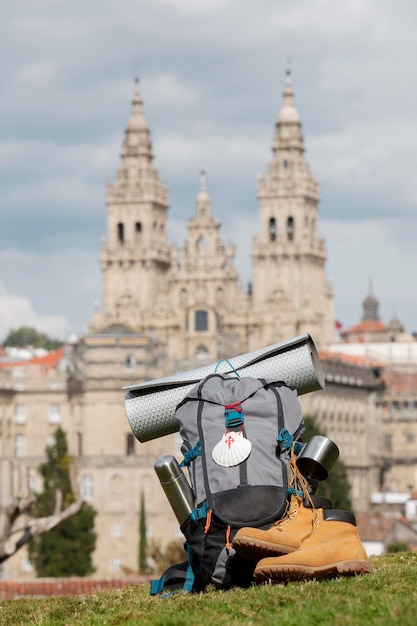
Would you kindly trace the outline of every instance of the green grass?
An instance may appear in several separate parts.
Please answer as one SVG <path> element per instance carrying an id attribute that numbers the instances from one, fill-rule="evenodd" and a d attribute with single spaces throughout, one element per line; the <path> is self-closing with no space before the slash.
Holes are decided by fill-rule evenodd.
<path id="1" fill-rule="evenodd" d="M 168 598 L 150 597 L 148 586 L 133 586 L 120 590 L 105 591 L 90 595 L 31 599 L 23 598 L 0 603 L 0 625 L 61 626 L 132 625 L 139 626 L 213 626 L 230 625 L 295 626 L 336 625 L 345 626 L 357 624 L 414 626 L 417 622 L 417 555 L 410 553 L 399 553 L 372 559 L 373 574 L 365 576 L 321 581 L 299 582 L 253 587 L 247 590 L 211 591 L 204 594 L 191 594 L 181 593 Z"/>

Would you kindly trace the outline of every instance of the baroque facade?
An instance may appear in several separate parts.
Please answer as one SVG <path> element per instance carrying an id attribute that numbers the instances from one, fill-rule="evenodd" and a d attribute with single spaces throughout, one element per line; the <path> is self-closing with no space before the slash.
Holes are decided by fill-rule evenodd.
<path id="1" fill-rule="evenodd" d="M 298 112 L 295 106 L 290 74 L 287 74 L 282 104 L 275 127 L 272 144 L 272 158 L 265 173 L 258 181 L 259 217 L 259 235 L 254 238 L 252 250 L 253 283 L 249 292 L 242 289 L 238 272 L 234 264 L 234 246 L 224 244 L 220 236 L 220 223 L 211 213 L 211 204 L 204 172 L 201 176 L 194 214 L 187 222 L 187 238 L 181 250 L 168 243 L 167 235 L 168 194 L 153 165 L 152 147 L 137 82 L 130 116 L 125 133 L 120 164 L 115 180 L 107 187 L 107 237 L 102 246 L 100 259 L 102 275 L 102 308 L 93 315 L 90 325 L 92 333 L 102 332 L 117 323 L 136 333 L 155 338 L 170 361 L 190 360 L 199 356 L 212 359 L 244 353 L 308 331 L 320 347 L 333 341 L 333 295 L 325 275 L 325 244 L 318 234 L 318 187 L 305 158 L 304 142 Z"/>
<path id="2" fill-rule="evenodd" d="M 367 513 L 381 468 L 380 447 L 383 437 L 377 421 L 376 400 L 382 380 L 367 360 L 336 354 L 328 349 L 334 338 L 333 295 L 325 275 L 325 244 L 318 234 L 318 187 L 306 161 L 300 119 L 294 103 L 291 76 L 287 73 L 282 103 L 273 133 L 272 157 L 263 176 L 258 181 L 259 229 L 252 246 L 253 288 L 244 290 L 234 263 L 234 246 L 224 244 L 220 235 L 220 222 L 213 216 L 205 174 L 201 174 L 194 215 L 187 222 L 187 237 L 180 250 L 167 240 L 168 194 L 153 164 L 152 146 L 137 82 L 122 149 L 121 162 L 114 181 L 107 187 L 107 235 L 101 246 L 102 301 L 90 320 L 89 332 L 61 350 L 30 361 L 0 361 L 0 439 L 2 463 L 0 467 L 0 517 L 12 496 L 42 488 L 37 468 L 44 458 L 45 447 L 59 423 L 66 432 L 75 470 L 75 482 L 80 494 L 96 508 L 97 547 L 94 556 L 97 577 L 138 571 L 139 505 L 144 495 L 149 540 L 163 547 L 179 538 L 178 525 L 152 467 L 164 453 L 179 456 L 178 437 L 173 435 L 141 444 L 133 436 L 125 414 L 123 387 L 254 350 L 309 331 L 321 352 L 326 381 L 325 390 L 300 396 L 303 411 L 316 415 L 320 424 L 338 445 L 349 474 L 355 511 Z M 33 577 L 24 548 L 4 564 L 4 577 Z"/>

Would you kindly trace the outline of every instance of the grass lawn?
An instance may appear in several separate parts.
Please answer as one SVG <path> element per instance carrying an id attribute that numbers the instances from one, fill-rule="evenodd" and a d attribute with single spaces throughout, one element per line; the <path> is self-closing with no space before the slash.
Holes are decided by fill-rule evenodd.
<path id="1" fill-rule="evenodd" d="M 190 626 L 248 625 L 277 626 L 295 625 L 299 626 L 371 624 L 404 626 L 417 624 L 417 555 L 412 552 L 372 558 L 373 573 L 366 576 L 336 579 L 325 581 L 293 582 L 286 585 L 280 584 L 259 586 L 244 590 L 237 589 L 225 592 L 213 590 L 203 594 L 177 594 L 168 598 L 150 597 L 148 586 L 133 586 L 120 590 L 105 591 L 91 595 L 28 599 L 23 598 L 0 603 L 0 625 L 65 626 L 91 625 Z"/>

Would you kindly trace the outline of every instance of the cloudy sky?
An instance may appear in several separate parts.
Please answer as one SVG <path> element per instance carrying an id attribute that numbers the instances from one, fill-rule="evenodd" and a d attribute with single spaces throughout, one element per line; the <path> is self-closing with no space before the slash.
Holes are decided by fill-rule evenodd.
<path id="1" fill-rule="evenodd" d="M 286 66 L 291 65 L 296 104 L 302 120 L 308 160 L 321 191 L 319 232 L 327 239 L 327 276 L 334 285 L 336 318 L 346 327 L 360 320 L 363 300 L 371 287 L 380 302 L 380 317 L 387 323 L 395 314 L 410 331 L 417 330 L 417 36 L 417 1 L 408 0 L 192 0 L 3 0 L 0 12 L 0 338 L 17 325 L 32 325 L 56 337 L 85 331 L 96 300 L 100 300 L 99 245 L 106 228 L 105 185 L 114 177 L 132 97 L 134 75 L 139 74 L 145 115 L 151 130 L 156 166 L 170 193 L 169 238 L 179 244 L 184 236 L 184 221 L 193 214 L 200 169 L 206 169 L 213 214 L 221 219 L 223 240 L 237 243 L 236 263 L 245 284 L 250 278 L 250 242 L 259 225 L 255 181 L 270 159 L 273 128 L 281 103 Z"/>

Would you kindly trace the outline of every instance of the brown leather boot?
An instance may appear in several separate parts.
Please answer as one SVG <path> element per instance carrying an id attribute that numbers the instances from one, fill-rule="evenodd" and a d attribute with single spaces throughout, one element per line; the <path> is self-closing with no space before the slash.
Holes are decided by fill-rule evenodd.
<path id="1" fill-rule="evenodd" d="M 370 573 L 372 569 L 364 548 L 357 532 L 354 514 L 344 511 L 327 509 L 316 509 L 314 514 L 313 531 L 310 536 L 305 539 L 297 551 L 279 557 L 262 559 L 257 565 L 254 572 L 254 579 L 257 583 L 269 580 L 276 581 L 329 578 L 337 576 L 347 576 Z"/>
<path id="2" fill-rule="evenodd" d="M 326 498 L 317 496 L 310 496 L 308 500 L 295 493 L 290 498 L 288 511 L 284 518 L 275 522 L 273 526 L 267 530 L 247 527 L 238 530 L 231 544 L 238 554 L 247 559 L 257 561 L 266 557 L 287 554 L 296 551 L 304 539 L 311 535 L 313 528 L 314 513 L 316 509 L 312 507 L 331 508 L 332 502 Z"/>

